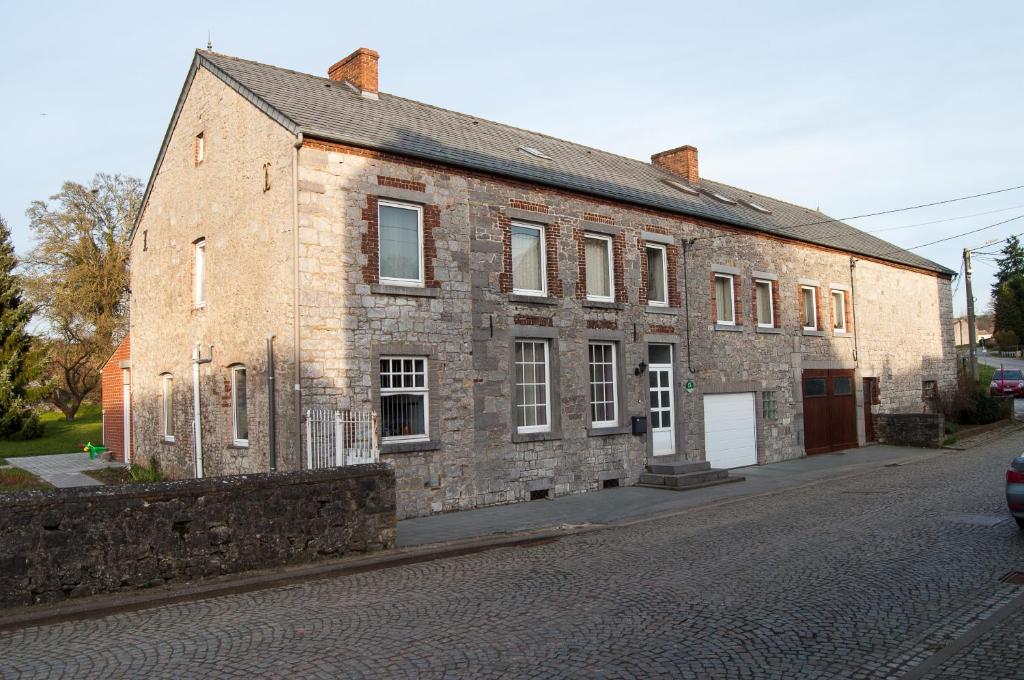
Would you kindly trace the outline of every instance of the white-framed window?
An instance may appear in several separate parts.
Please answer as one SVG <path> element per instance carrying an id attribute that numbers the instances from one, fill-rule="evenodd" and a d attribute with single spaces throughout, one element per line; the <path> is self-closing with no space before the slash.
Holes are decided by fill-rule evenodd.
<path id="1" fill-rule="evenodd" d="M 772 290 L 772 282 L 768 280 L 755 279 L 754 283 L 755 287 L 755 303 L 758 327 L 769 328 L 774 327 L 774 302 Z"/>
<path id="2" fill-rule="evenodd" d="M 591 423 L 594 428 L 616 426 L 618 422 L 616 389 L 617 385 L 616 344 L 609 342 L 590 342 L 589 349 L 590 396 Z"/>
<path id="3" fill-rule="evenodd" d="M 546 295 L 546 248 L 544 227 L 540 225 L 513 222 L 511 226 L 511 237 L 513 292 L 518 294 L 540 296 Z"/>
<path id="4" fill-rule="evenodd" d="M 234 446 L 248 446 L 248 436 L 249 432 L 248 423 L 247 398 L 247 372 L 245 366 L 237 365 L 231 367 L 231 398 L 233 442 Z"/>
<path id="5" fill-rule="evenodd" d="M 550 431 L 550 393 L 549 344 L 547 340 L 516 340 L 514 353 L 516 430 L 520 433 L 545 432 Z"/>
<path id="6" fill-rule="evenodd" d="M 734 303 L 735 299 L 734 288 L 735 283 L 733 275 L 725 274 L 715 274 L 716 318 L 716 323 L 723 325 L 735 325 L 735 312 Z"/>
<path id="7" fill-rule="evenodd" d="M 831 293 L 832 298 L 833 326 L 834 333 L 847 333 L 846 314 L 846 300 L 845 291 L 841 290 L 832 290 Z"/>
<path id="8" fill-rule="evenodd" d="M 423 212 L 421 206 L 390 201 L 380 200 L 378 204 L 379 276 L 380 283 L 410 286 L 420 286 L 424 285 L 423 246 Z"/>
<path id="9" fill-rule="evenodd" d="M 379 361 L 380 373 L 380 416 L 382 440 L 392 442 L 425 440 L 429 439 L 429 400 L 427 366 L 429 361 L 424 357 L 410 356 L 382 356 Z"/>
<path id="10" fill-rule="evenodd" d="M 667 250 L 664 245 L 646 244 L 647 264 L 647 279 L 648 305 L 668 307 L 668 287 Z"/>
<path id="11" fill-rule="evenodd" d="M 802 316 L 801 324 L 804 330 L 817 330 L 818 326 L 817 311 L 817 289 L 812 286 L 801 286 Z"/>
<path id="12" fill-rule="evenodd" d="M 206 242 L 205 238 L 200 238 L 194 242 L 194 255 L 193 259 L 194 269 L 194 306 L 198 308 L 206 306 L 205 281 L 205 258 Z"/>
<path id="13" fill-rule="evenodd" d="M 162 435 L 164 440 L 170 442 L 174 442 L 173 393 L 173 377 L 169 374 L 161 374 L 161 423 Z"/>
<path id="14" fill-rule="evenodd" d="M 613 241 L 612 237 L 598 234 L 585 234 L 584 239 L 586 287 L 586 296 L 588 300 L 612 302 L 614 298 L 613 285 L 614 287 Z"/>

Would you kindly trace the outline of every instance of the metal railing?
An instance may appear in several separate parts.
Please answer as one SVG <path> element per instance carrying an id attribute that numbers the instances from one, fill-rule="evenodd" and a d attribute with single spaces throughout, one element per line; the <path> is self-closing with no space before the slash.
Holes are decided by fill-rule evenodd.
<path id="1" fill-rule="evenodd" d="M 311 469 L 343 466 L 379 462 L 378 421 L 376 412 L 368 411 L 321 409 L 308 409 L 306 416 L 306 435 L 307 467 Z"/>

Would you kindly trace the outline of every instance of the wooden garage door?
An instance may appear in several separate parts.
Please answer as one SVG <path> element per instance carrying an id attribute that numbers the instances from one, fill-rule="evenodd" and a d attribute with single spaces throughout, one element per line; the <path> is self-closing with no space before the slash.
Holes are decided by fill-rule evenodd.
<path id="1" fill-rule="evenodd" d="M 826 453 L 858 446 L 857 439 L 856 406 L 854 386 L 854 371 L 843 369 L 815 370 L 809 369 L 802 372 L 805 449 L 807 454 Z"/>
<path id="2" fill-rule="evenodd" d="M 756 431 L 756 415 L 754 409 L 754 392 L 718 394 L 704 395 L 704 415 L 706 459 L 713 468 L 732 468 L 757 464 Z"/>

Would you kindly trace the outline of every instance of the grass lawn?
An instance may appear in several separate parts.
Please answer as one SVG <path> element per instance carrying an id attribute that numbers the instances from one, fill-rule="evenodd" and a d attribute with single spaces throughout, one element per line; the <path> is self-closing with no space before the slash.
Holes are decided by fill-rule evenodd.
<path id="1" fill-rule="evenodd" d="M 81 451 L 84 444 L 90 441 L 94 444 L 101 444 L 101 406 L 88 404 L 81 407 L 73 423 L 67 423 L 61 412 L 48 412 L 41 415 L 40 419 L 44 426 L 44 433 L 42 437 L 27 441 L 14 441 L 0 440 L 0 459 L 36 455 L 71 453 Z"/>
<path id="2" fill-rule="evenodd" d="M 0 493 L 17 491 L 40 490 L 53 489 L 52 485 L 38 478 L 38 477 L 27 471 L 11 467 L 0 468 Z"/>
<path id="3" fill-rule="evenodd" d="M 980 363 L 978 365 L 979 373 L 978 384 L 987 390 L 996 370 L 996 367 Z"/>

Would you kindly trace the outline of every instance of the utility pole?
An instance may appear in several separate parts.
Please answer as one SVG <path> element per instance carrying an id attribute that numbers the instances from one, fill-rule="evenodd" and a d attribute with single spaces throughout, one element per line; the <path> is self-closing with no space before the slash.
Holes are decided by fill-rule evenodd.
<path id="1" fill-rule="evenodd" d="M 971 253 L 970 249 L 965 248 L 963 253 L 965 276 L 966 304 L 969 342 L 969 358 L 971 375 L 973 380 L 977 382 L 978 376 L 976 325 L 975 318 L 974 301 L 971 274 L 972 276 Z"/>

